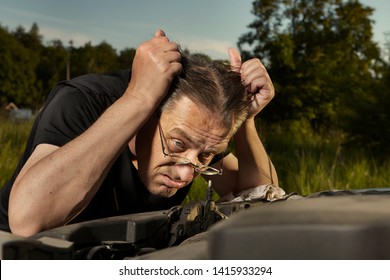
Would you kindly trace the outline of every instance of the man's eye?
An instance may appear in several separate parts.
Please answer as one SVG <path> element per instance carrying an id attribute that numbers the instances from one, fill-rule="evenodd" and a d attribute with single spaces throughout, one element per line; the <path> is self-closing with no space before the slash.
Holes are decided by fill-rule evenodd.
<path id="1" fill-rule="evenodd" d="M 181 141 L 176 139 L 171 139 L 169 142 L 169 147 L 172 153 L 173 152 L 182 152 L 186 150 L 185 144 Z"/>
<path id="2" fill-rule="evenodd" d="M 199 156 L 199 161 L 201 161 L 203 163 L 209 162 L 213 159 L 214 155 L 213 153 L 201 153 Z"/>

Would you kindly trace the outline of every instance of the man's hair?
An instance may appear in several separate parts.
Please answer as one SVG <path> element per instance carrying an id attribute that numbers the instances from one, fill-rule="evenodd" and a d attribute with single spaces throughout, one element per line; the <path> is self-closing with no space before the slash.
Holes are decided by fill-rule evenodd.
<path id="1" fill-rule="evenodd" d="M 246 118 L 250 99 L 251 98 L 242 84 L 240 74 L 231 70 L 224 64 L 206 59 L 201 56 L 183 56 L 181 60 L 182 66 L 182 72 L 173 82 L 165 100 L 161 103 L 161 112 L 172 108 L 181 97 L 185 96 L 206 110 L 220 116 L 220 119 L 226 127 L 230 127 L 234 124 L 233 132 L 236 132 Z"/>

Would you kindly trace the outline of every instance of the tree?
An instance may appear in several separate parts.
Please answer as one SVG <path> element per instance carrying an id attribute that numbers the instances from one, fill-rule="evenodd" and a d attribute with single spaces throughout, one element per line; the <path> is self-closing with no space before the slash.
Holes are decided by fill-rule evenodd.
<path id="1" fill-rule="evenodd" d="M 372 40 L 372 22 L 369 18 L 374 10 L 364 6 L 358 1 L 326 0 L 322 1 L 300 0 L 258 0 L 253 2 L 253 13 L 256 17 L 255 21 L 249 25 L 250 31 L 239 38 L 238 45 L 245 57 L 259 57 L 264 61 L 274 82 L 277 93 L 275 100 L 264 110 L 263 117 L 270 122 L 280 122 L 294 120 L 303 120 L 310 123 L 311 127 L 317 130 L 326 130 L 340 122 L 346 112 L 357 110 L 349 101 L 351 96 L 368 95 L 370 87 L 375 82 L 376 70 L 375 66 L 380 60 L 380 53 L 379 48 Z"/>
<path id="2" fill-rule="evenodd" d="M 36 70 L 37 79 L 41 82 L 42 88 L 41 103 L 43 102 L 47 95 L 50 89 L 57 83 L 62 80 L 66 80 L 66 63 L 68 53 L 62 42 L 59 40 L 54 40 L 42 49 L 39 63 Z"/>
<path id="3" fill-rule="evenodd" d="M 348 144 L 352 144 L 361 148 L 365 149 L 376 156 L 376 158 L 383 160 L 388 160 L 390 155 L 390 147 L 388 144 L 390 140 L 390 61 L 388 56 L 390 48 L 390 37 L 387 37 L 383 58 L 383 62 L 375 67 L 378 74 L 373 82 L 369 84 L 370 90 L 367 95 L 363 92 L 351 98 L 351 102 L 353 102 L 355 110 L 351 110 L 345 117 L 343 124 L 344 131 L 348 134 Z"/>
<path id="4" fill-rule="evenodd" d="M 136 50 L 135 48 L 126 48 L 120 52 L 118 59 L 118 65 L 120 69 L 125 69 L 129 68 L 131 69 L 133 61 L 135 56 Z"/>
<path id="5" fill-rule="evenodd" d="M 109 44 L 104 41 L 95 47 L 94 54 L 95 59 L 93 60 L 95 61 L 94 68 L 91 72 L 96 72 L 101 73 L 116 70 L 118 67 L 117 60 L 118 62 L 118 56 L 115 49 Z"/>
<path id="6" fill-rule="evenodd" d="M 35 52 L 39 53 L 39 51 L 43 48 L 42 41 L 42 37 L 39 33 L 39 28 L 37 24 L 33 23 L 29 31 L 27 33 L 25 30 L 22 26 L 18 26 L 14 32 L 13 31 L 13 36 L 25 47 Z"/>
<path id="7" fill-rule="evenodd" d="M 72 49 L 71 66 L 71 72 L 73 77 L 89 73 L 102 73 L 112 71 L 118 69 L 118 56 L 115 49 L 112 46 L 105 42 L 103 42 L 96 46 L 93 46 L 90 41 L 82 47 Z"/>
<path id="8" fill-rule="evenodd" d="M 0 26 L 0 91 L 6 94 L 0 98 L 2 103 L 13 101 L 19 106 L 32 106 L 37 105 L 36 100 L 39 92 L 37 88 L 35 72 L 35 69 L 37 65 L 37 61 L 33 52 L 24 46 L 12 35 L 8 31 L 8 30 Z"/>

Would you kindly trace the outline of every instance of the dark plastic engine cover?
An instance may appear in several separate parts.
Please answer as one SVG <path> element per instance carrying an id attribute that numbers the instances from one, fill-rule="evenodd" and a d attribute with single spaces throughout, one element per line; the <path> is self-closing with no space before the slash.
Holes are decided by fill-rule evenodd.
<path id="1" fill-rule="evenodd" d="M 390 259 L 390 196 L 386 195 L 379 196 L 375 195 L 351 195 L 353 196 L 325 197 L 277 202 L 259 207 L 254 207 L 246 211 L 238 213 L 225 222 L 218 224 L 210 230 L 208 237 L 208 258 L 213 259 L 362 259 Z"/>

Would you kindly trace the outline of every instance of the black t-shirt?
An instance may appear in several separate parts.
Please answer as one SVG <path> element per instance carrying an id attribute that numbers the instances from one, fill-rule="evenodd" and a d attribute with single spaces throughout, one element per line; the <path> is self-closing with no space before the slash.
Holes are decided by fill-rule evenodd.
<path id="1" fill-rule="evenodd" d="M 9 231 L 8 220 L 8 201 L 11 188 L 16 177 L 36 146 L 43 143 L 51 144 L 61 147 L 81 134 L 91 126 L 110 105 L 123 95 L 128 84 L 130 76 L 130 70 L 125 70 L 119 72 L 101 75 L 93 74 L 86 75 L 67 81 L 61 82 L 52 90 L 44 107 L 35 121 L 23 155 L 12 177 L 0 191 L 0 229 Z M 89 204 L 71 223 L 118 215 L 149 211 L 168 209 L 181 203 L 189 191 L 190 185 L 181 189 L 173 196 L 169 198 L 158 197 L 149 193 L 138 177 L 138 171 L 132 164 L 130 151 L 127 145 L 113 165 L 97 193 Z"/>

